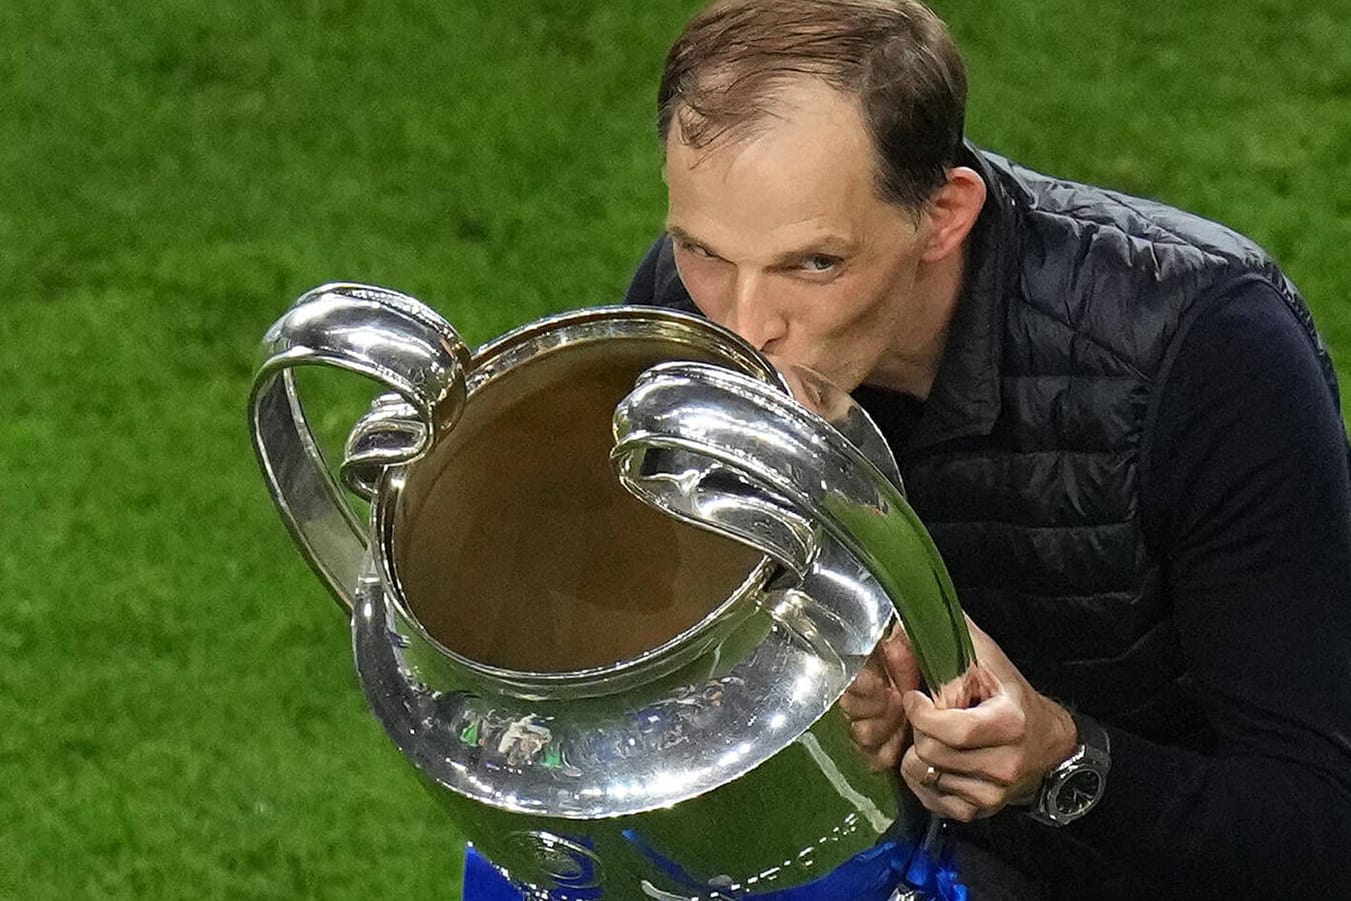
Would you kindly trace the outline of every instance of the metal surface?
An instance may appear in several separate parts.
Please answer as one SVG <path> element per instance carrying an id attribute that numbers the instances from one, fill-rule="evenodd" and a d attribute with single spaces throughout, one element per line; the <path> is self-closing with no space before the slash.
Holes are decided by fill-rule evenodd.
<path id="1" fill-rule="evenodd" d="M 641 376 L 635 389 L 616 409 L 614 456 L 622 483 L 635 495 L 672 515 L 735 535 L 754 545 L 765 535 L 764 546 L 796 572 L 807 574 L 807 558 L 787 559 L 807 546 L 783 539 L 787 533 L 798 539 L 805 524 L 818 524 L 825 532 L 815 543 L 823 548 L 833 541 L 864 570 L 879 581 L 900 614 L 926 682 L 934 690 L 965 673 L 975 654 L 955 590 L 934 544 L 901 493 L 898 476 L 891 478 L 827 421 L 788 396 L 726 368 L 699 363 L 673 362 L 653 367 Z M 846 622 L 866 617 L 866 601 L 859 609 L 831 611 Z"/>
<path id="2" fill-rule="evenodd" d="M 728 899 L 798 885 L 828 873 L 885 837 L 914 839 L 928 817 L 889 774 L 874 774 L 853 747 L 835 704 L 895 615 L 887 585 L 907 584 L 887 560 L 897 533 L 917 542 L 887 447 L 857 405 L 809 372 L 787 376 L 841 431 L 790 400 L 783 375 L 735 335 L 698 318 L 664 310 L 627 307 L 580 311 L 529 324 L 470 354 L 451 327 L 412 298 L 362 286 L 329 285 L 305 295 L 269 332 L 251 403 L 255 445 L 277 507 L 306 558 L 335 596 L 350 606 L 356 667 L 371 709 L 468 838 L 534 898 L 663 898 Z M 368 527 L 358 523 L 311 436 L 290 370 L 315 362 L 372 376 L 384 390 L 348 437 L 342 482 L 372 503 Z M 627 486 L 674 517 L 629 499 L 611 467 L 611 414 L 636 383 L 615 453 Z M 944 581 L 932 558 L 906 553 L 918 581 Z M 957 659 L 951 631 L 933 657 Z M 858 518 L 866 513 L 890 524 L 882 534 Z"/>
<path id="3" fill-rule="evenodd" d="M 405 449 L 404 462 L 428 450 L 434 430 L 450 428 L 461 413 L 465 398 L 464 379 L 469 360 L 468 347 L 447 323 L 415 299 L 379 287 L 331 282 L 304 294 L 263 338 L 264 361 L 256 375 L 249 405 L 255 449 L 277 509 L 306 560 L 339 602 L 350 609 L 357 577 L 365 555 L 367 534 L 328 472 L 305 417 L 292 370 L 297 366 L 326 365 L 367 376 L 401 396 L 427 425 L 422 441 Z"/>

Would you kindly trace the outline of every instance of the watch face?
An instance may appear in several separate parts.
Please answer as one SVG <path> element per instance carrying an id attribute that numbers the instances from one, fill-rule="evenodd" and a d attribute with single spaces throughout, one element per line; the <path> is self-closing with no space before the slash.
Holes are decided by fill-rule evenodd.
<path id="1" fill-rule="evenodd" d="M 1060 816 L 1073 817 L 1085 811 L 1092 806 L 1100 794 L 1103 786 L 1103 778 L 1100 774 L 1090 769 L 1081 769 L 1068 775 L 1059 787 L 1054 799 L 1055 813 Z"/>

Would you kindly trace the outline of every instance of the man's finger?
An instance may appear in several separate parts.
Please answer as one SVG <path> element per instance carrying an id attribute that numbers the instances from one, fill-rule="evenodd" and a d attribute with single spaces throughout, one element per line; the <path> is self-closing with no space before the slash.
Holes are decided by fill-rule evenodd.
<path id="1" fill-rule="evenodd" d="M 1001 681 L 979 661 L 971 665 L 963 675 L 952 681 L 943 685 L 935 702 L 936 706 L 947 708 L 969 708 L 997 695 L 1001 689 Z"/>
<path id="2" fill-rule="evenodd" d="M 925 808 L 944 817 L 968 823 L 976 818 L 981 810 L 964 795 L 950 793 L 945 784 L 950 777 L 938 769 L 930 770 L 930 764 L 920 757 L 913 746 L 904 755 L 900 769 L 903 780 Z"/>
<path id="3" fill-rule="evenodd" d="M 1001 789 L 981 781 L 945 772 L 938 775 L 938 782 L 926 791 L 934 796 L 934 806 L 929 808 L 946 816 L 966 822 L 992 815 L 1005 805 Z"/>
<path id="4" fill-rule="evenodd" d="M 884 694 L 875 694 L 869 695 L 847 692 L 840 697 L 839 704 L 842 710 L 851 721 L 883 716 L 890 708 L 894 708 L 894 714 L 897 719 L 904 717 L 898 696 L 889 697 Z"/>
<path id="5" fill-rule="evenodd" d="M 851 693 L 863 695 L 877 694 L 891 687 L 887 677 L 883 674 L 880 665 L 870 661 L 861 668 L 846 690 Z"/>
<path id="6" fill-rule="evenodd" d="M 899 693 L 880 670 L 880 664 L 875 668 L 871 663 L 861 670 L 840 698 L 840 706 L 851 719 L 883 715 L 890 707 L 894 707 L 896 716 L 902 716 Z"/>
<path id="7" fill-rule="evenodd" d="M 929 698 L 917 691 L 911 691 L 904 696 L 903 703 L 906 717 L 913 728 L 953 748 L 969 749 L 1015 743 L 1021 740 L 1025 731 L 1026 717 L 1022 709 L 1004 692 L 973 707 L 962 709 L 938 709 Z"/>
<path id="8" fill-rule="evenodd" d="M 916 733 L 913 746 L 920 758 L 939 769 L 958 777 L 978 780 L 994 788 L 1008 788 L 1023 778 L 1016 750 L 1006 745 L 968 750 L 956 750 L 922 733 Z"/>
<path id="9" fill-rule="evenodd" d="M 882 660 L 892 682 L 901 692 L 918 689 L 921 679 L 917 660 L 914 655 L 907 636 L 903 629 L 897 627 L 893 632 L 880 646 Z"/>
<path id="10" fill-rule="evenodd" d="M 870 763 L 874 773 L 897 768 L 905 750 L 908 737 L 908 729 L 902 728 L 894 732 L 889 740 L 880 748 L 876 751 Z"/>
<path id="11" fill-rule="evenodd" d="M 880 718 L 869 718 L 850 722 L 850 734 L 855 743 L 862 749 L 871 751 L 878 748 L 890 740 L 898 730 L 899 723 Z"/>
<path id="12" fill-rule="evenodd" d="M 905 751 L 908 738 L 907 730 L 903 729 L 892 730 L 885 740 L 877 744 L 865 746 L 855 738 L 855 746 L 873 772 L 881 772 L 897 768 Z"/>

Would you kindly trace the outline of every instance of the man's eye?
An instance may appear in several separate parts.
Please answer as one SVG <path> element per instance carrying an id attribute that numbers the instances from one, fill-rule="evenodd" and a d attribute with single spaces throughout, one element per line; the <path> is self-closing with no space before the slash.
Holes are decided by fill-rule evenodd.
<path id="1" fill-rule="evenodd" d="M 809 272 L 818 273 L 828 272 L 838 267 L 841 261 L 840 258 L 826 255 L 814 255 L 804 259 L 800 265 L 802 269 Z"/>

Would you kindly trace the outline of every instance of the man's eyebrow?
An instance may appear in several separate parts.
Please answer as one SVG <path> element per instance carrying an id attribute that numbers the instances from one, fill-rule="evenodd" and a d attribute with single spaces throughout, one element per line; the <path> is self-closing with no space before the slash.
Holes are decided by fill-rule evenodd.
<path id="1" fill-rule="evenodd" d="M 678 226 L 672 226 L 668 225 L 666 230 L 669 235 L 676 240 L 682 243 L 696 245 L 707 250 L 710 250 L 705 243 L 690 234 Z"/>
<path id="2" fill-rule="evenodd" d="M 857 243 L 842 236 L 831 234 L 811 242 L 799 248 L 785 252 L 776 258 L 775 265 L 786 265 L 798 262 L 814 256 L 835 256 L 843 258 L 851 256 L 857 251 Z"/>
<path id="3" fill-rule="evenodd" d="M 798 248 L 779 254 L 774 261 L 774 265 L 788 265 L 816 255 L 824 255 L 846 257 L 851 256 L 857 249 L 856 243 L 842 236 L 831 234 Z M 702 248 L 715 256 L 720 255 L 705 242 L 689 233 L 679 226 L 668 225 L 666 231 L 674 240 Z"/>

